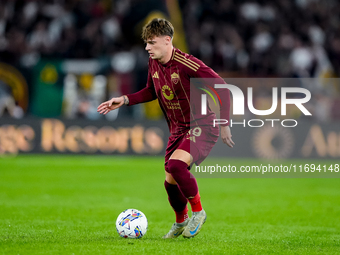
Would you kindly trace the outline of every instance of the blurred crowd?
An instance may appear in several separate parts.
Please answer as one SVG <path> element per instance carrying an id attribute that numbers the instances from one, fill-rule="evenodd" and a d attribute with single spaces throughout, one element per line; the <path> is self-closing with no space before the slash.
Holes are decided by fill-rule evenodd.
<path id="1" fill-rule="evenodd" d="M 105 1 L 69 1 L 57 0 L 43 1 L 29 0 L 25 1 L 5 0 L 0 2 L 0 44 L 1 60 L 8 62 L 19 62 L 24 65 L 28 66 L 40 57 L 75 58 L 95 58 L 100 57 L 105 54 L 110 54 L 123 49 L 119 46 L 125 47 L 120 43 L 120 23 L 119 25 L 120 12 L 124 13 L 124 1 L 116 1 L 115 8 L 112 8 L 110 1 L 105 7 Z"/>
<path id="2" fill-rule="evenodd" d="M 340 0 L 279 0 L 275 1 L 265 0 L 179 0 L 178 4 L 181 11 L 184 29 L 189 52 L 202 60 L 218 72 L 223 73 L 227 76 L 244 77 L 340 77 Z M 135 20 L 137 25 L 142 19 L 133 13 L 138 5 L 140 12 L 150 12 L 164 1 L 154 0 L 104 0 L 100 1 L 90 0 L 47 0 L 43 1 L 33 0 L 1 0 L 0 5 L 0 61 L 32 68 L 41 57 L 69 59 L 89 59 L 113 56 L 121 52 L 128 52 L 141 55 L 147 60 L 147 55 L 143 51 L 143 43 L 139 37 L 129 35 L 136 32 L 128 21 Z M 135 61 L 138 70 L 146 70 L 148 61 Z M 339 93 L 338 88 L 332 88 L 329 93 L 333 95 Z M 118 70 L 122 64 L 116 64 Z M 141 76 L 146 76 L 141 72 Z"/>
<path id="3" fill-rule="evenodd" d="M 181 8 L 184 26 L 189 52 L 201 59 L 218 71 L 240 72 L 246 75 L 264 76 L 268 75 L 283 76 L 312 76 L 317 72 L 328 70 L 339 75 L 340 69 L 340 2 L 336 0 L 280 0 L 276 1 L 254 0 L 183 0 L 178 2 Z M 7 62 L 19 62 L 28 65 L 40 56 L 64 58 L 94 58 L 112 54 L 119 51 L 132 49 L 133 45 L 142 44 L 141 40 L 132 41 L 125 37 L 122 28 L 131 32 L 132 28 L 123 25 L 124 18 L 129 15 L 134 6 L 144 1 L 146 5 L 153 1 L 130 0 L 102 1 L 86 0 L 82 1 L 48 0 L 44 1 L 30 0 L 25 1 L 3 0 L 0 4 L 0 44 L 1 60 Z"/>
<path id="4" fill-rule="evenodd" d="M 215 1 L 195 0 L 186 2 L 183 11 L 186 31 L 190 31 L 187 38 L 189 43 L 190 52 L 204 59 L 206 63 L 218 70 L 231 70 L 243 73 L 247 75 L 263 76 L 270 75 L 290 77 L 295 76 L 311 77 L 318 72 L 329 70 L 335 72 L 339 75 L 340 69 L 340 2 L 335 0 L 282 0 L 272 1 L 260 0 L 254 1 L 250 0 L 240 1 L 227 0 Z"/>

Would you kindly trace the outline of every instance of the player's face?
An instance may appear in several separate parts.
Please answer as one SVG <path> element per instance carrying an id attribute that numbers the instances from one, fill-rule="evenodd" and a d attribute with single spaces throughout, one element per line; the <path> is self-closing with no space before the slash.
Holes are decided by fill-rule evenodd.
<path id="1" fill-rule="evenodd" d="M 152 59 L 156 59 L 162 61 L 166 56 L 169 43 L 171 43 L 171 38 L 168 36 L 154 36 L 154 37 L 147 40 L 145 49 L 147 50 L 149 54 Z"/>

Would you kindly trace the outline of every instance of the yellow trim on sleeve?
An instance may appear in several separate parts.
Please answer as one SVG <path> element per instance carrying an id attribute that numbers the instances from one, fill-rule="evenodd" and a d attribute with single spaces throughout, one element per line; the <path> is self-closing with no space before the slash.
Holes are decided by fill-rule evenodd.
<path id="1" fill-rule="evenodd" d="M 186 58 L 182 55 L 176 52 L 176 56 L 184 60 L 190 64 L 194 67 L 199 68 L 200 66 L 199 64 L 191 60 Z"/>
<path id="2" fill-rule="evenodd" d="M 175 60 L 190 68 L 191 69 L 196 72 L 198 69 L 198 68 L 193 67 L 187 63 L 185 62 L 181 59 L 180 59 L 176 56 L 175 55 L 174 60 Z"/>

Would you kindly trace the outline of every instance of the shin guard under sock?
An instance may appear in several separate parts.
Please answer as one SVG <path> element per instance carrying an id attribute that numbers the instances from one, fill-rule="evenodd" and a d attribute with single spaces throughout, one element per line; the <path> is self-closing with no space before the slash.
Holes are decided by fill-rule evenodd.
<path id="1" fill-rule="evenodd" d="M 188 210 L 187 205 L 188 200 L 186 199 L 178 187 L 178 185 L 169 184 L 166 180 L 164 183 L 164 185 L 168 195 L 168 199 L 170 204 L 174 210 L 176 215 L 176 221 L 177 223 L 181 223 L 187 219 L 188 217 L 188 213 L 187 215 Z"/>
<path id="2" fill-rule="evenodd" d="M 184 197 L 189 198 L 194 198 L 198 193 L 198 188 L 197 183 L 195 178 L 190 172 L 188 169 L 188 165 L 183 161 L 174 159 L 170 159 L 168 162 L 168 170 L 169 172 L 177 183 L 181 192 L 183 193 Z"/>

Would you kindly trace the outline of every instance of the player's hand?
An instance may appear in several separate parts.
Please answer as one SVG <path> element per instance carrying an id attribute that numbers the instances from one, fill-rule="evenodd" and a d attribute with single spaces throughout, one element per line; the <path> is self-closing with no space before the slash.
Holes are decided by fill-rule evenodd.
<path id="1" fill-rule="evenodd" d="M 97 111 L 98 112 L 101 114 L 102 114 L 106 115 L 107 113 L 120 107 L 124 104 L 124 97 L 122 96 L 120 97 L 116 97 L 109 100 L 105 102 L 104 102 L 98 106 Z"/>
<path id="2" fill-rule="evenodd" d="M 233 144 L 234 146 L 235 144 L 232 139 L 231 131 L 229 126 L 221 126 L 221 136 L 223 143 L 227 144 L 229 147 L 233 148 Z"/>

